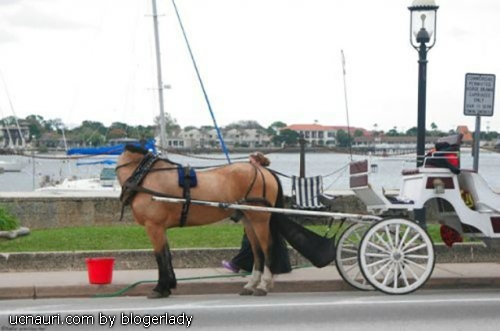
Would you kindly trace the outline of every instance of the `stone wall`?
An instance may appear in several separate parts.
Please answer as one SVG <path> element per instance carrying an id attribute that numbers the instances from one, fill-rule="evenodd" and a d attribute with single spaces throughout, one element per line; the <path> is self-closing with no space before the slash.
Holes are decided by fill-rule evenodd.
<path id="1" fill-rule="evenodd" d="M 4 207 L 11 213 L 20 219 L 21 225 L 33 229 L 53 228 L 79 226 L 92 226 L 118 224 L 124 224 L 119 222 L 121 211 L 121 203 L 117 197 L 74 197 L 52 196 L 14 196 L 10 197 L 3 195 L 0 199 L 0 206 Z M 366 214 L 366 208 L 362 202 L 355 196 L 351 195 L 346 195 L 336 199 L 333 204 L 329 207 L 331 211 L 350 213 L 357 213 Z M 128 223 L 133 223 L 134 221 L 129 207 L 125 207 L 123 222 Z M 427 221 L 432 222 L 435 218 L 435 208 L 431 205 L 427 210 Z M 313 222 L 317 217 L 310 217 Z"/>
<path id="2" fill-rule="evenodd" d="M 21 225 L 33 229 L 53 228 L 79 226 L 90 226 L 119 224 L 121 209 L 121 203 L 118 198 L 112 197 L 29 197 L 0 197 L 0 204 L 20 220 Z M 122 223 L 123 222 L 132 224 L 133 220 L 130 208 L 126 207 Z"/>

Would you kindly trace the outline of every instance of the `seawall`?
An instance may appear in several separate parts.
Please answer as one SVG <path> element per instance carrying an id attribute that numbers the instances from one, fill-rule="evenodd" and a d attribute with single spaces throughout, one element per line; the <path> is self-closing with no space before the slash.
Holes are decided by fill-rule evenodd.
<path id="1" fill-rule="evenodd" d="M 7 192 L 0 194 L 0 204 L 20 220 L 21 225 L 33 229 L 40 229 L 66 227 L 87 226 L 95 226 L 116 224 L 120 224 L 121 204 L 119 200 L 117 192 L 111 192 L 107 194 L 96 195 L 91 193 L 85 193 L 73 194 L 70 196 L 60 195 L 49 192 L 23 192 L 15 193 Z M 122 222 L 129 223 L 133 223 L 133 218 L 129 208 L 125 208 Z"/>
<path id="2" fill-rule="evenodd" d="M 0 206 L 5 207 L 8 211 L 19 219 L 22 226 L 32 229 L 39 229 L 84 226 L 97 226 L 130 223 L 134 222 L 129 206 L 124 208 L 123 221 L 119 222 L 122 209 L 118 190 L 98 195 L 91 192 L 72 193 L 71 195 L 66 195 L 49 192 L 22 192 L 16 193 L 8 192 L 0 193 Z M 349 191 L 335 192 L 340 196 L 328 207 L 330 211 L 348 213 L 367 214 L 365 205 L 354 195 Z M 436 222 L 436 207 L 432 204 L 426 209 L 428 222 Z M 313 222 L 322 218 L 310 217 L 306 220 Z"/>

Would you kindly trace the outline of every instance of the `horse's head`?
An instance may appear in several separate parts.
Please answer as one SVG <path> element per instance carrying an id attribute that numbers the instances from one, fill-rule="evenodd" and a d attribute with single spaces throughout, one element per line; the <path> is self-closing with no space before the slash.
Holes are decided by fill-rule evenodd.
<path id="1" fill-rule="evenodd" d="M 124 150 L 117 160 L 116 172 L 118 180 L 121 186 L 131 175 L 135 169 L 148 153 L 149 151 L 142 147 L 134 145 L 127 144 L 124 149 Z"/>
<path id="2" fill-rule="evenodd" d="M 139 146 L 131 144 L 127 144 L 124 149 L 126 150 L 124 151 L 130 151 L 128 152 L 135 153 L 145 155 L 149 152 L 148 150 L 141 146 Z"/>

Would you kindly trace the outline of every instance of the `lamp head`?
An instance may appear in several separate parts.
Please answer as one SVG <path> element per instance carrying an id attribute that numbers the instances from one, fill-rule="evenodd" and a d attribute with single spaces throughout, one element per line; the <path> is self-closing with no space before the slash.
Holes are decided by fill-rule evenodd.
<path id="1" fill-rule="evenodd" d="M 436 5 L 434 0 L 414 0 L 412 4 L 408 9 L 410 10 L 410 41 L 413 47 L 417 48 L 424 44 L 429 49 L 435 44 L 436 28 L 436 17 L 438 6 Z"/>

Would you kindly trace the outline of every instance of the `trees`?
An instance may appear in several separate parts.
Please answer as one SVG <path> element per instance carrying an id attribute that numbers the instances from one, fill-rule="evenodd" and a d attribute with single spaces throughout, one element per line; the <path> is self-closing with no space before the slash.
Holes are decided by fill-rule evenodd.
<path id="1" fill-rule="evenodd" d="M 30 131 L 30 135 L 36 139 L 40 139 L 42 135 L 43 131 L 43 121 L 44 123 L 43 117 L 42 117 L 38 115 L 30 115 L 26 117 L 26 122 L 28 125 Z"/>
<path id="2" fill-rule="evenodd" d="M 418 129 L 416 128 L 418 127 L 413 127 L 411 128 L 406 131 L 406 135 L 409 136 L 417 136 Z"/>
<path id="3" fill-rule="evenodd" d="M 385 134 L 388 136 L 399 136 L 399 132 L 398 134 L 397 129 L 395 126 L 394 128 L 390 130 Z"/>
<path id="4" fill-rule="evenodd" d="M 257 121 L 251 120 L 242 120 L 240 121 L 231 123 L 225 127 L 226 130 L 237 129 L 256 129 L 261 130 L 259 129 L 264 129 Z"/>
<path id="5" fill-rule="evenodd" d="M 277 122 L 273 122 L 266 130 L 266 133 L 271 136 L 275 136 L 279 134 L 280 129 L 281 129 L 287 126 L 284 122 L 279 121 L 275 121 Z"/>
<path id="6" fill-rule="evenodd" d="M 351 142 L 352 142 L 352 138 L 346 131 L 342 130 L 338 130 L 336 134 L 337 145 L 340 147 L 346 147 L 350 146 Z"/>
<path id="7" fill-rule="evenodd" d="M 63 130 L 68 143 L 72 145 L 95 146 L 106 144 L 107 140 L 117 138 L 150 139 L 159 135 L 159 117 L 154 118 L 156 125 L 143 126 L 143 125 L 134 126 L 121 122 L 114 122 L 108 127 L 97 121 L 85 120 L 78 127 L 67 128 L 59 118 L 51 119 L 46 119 L 39 115 L 32 114 L 19 122 L 25 131 L 28 127 L 30 138 L 34 138 L 37 144 L 52 146 L 62 146 Z M 264 135 L 268 135 L 273 145 L 277 147 L 286 146 L 297 146 L 300 133 L 286 129 L 287 124 L 281 121 L 274 121 L 267 129 L 254 120 L 241 120 L 230 124 L 223 128 L 223 132 L 227 133 L 230 129 L 235 129 L 234 134 L 240 136 L 245 135 L 245 129 L 253 129 L 258 131 L 254 134 L 259 139 L 265 137 L 266 145 L 269 140 Z M 167 112 L 166 117 L 166 130 L 169 137 L 179 138 L 179 134 L 182 130 L 197 129 L 204 135 L 205 145 L 218 146 L 217 135 L 213 133 L 214 128 L 211 124 L 197 128 L 191 125 L 182 129 L 175 119 Z M 361 137 L 367 134 L 365 130 L 357 129 L 349 136 L 345 130 L 340 130 L 335 134 L 337 146 L 347 147 L 357 137 Z M 379 125 L 374 123 L 372 132 L 373 138 L 381 135 L 390 136 L 417 136 L 417 127 L 413 127 L 403 132 L 398 132 L 396 126 L 385 132 L 379 129 Z M 440 131 L 437 125 L 433 122 L 426 134 L 438 137 L 456 133 L 454 129 L 444 133 Z M 490 141 L 499 138 L 498 133 L 489 129 L 485 132 L 481 132 L 481 139 Z M 12 116 L 0 119 L 0 125 L 11 126 L 16 125 L 16 119 Z M 318 145 L 333 143 L 335 138 L 328 136 L 328 141 L 317 140 Z"/>
<path id="8" fill-rule="evenodd" d="M 181 127 L 178 124 L 176 119 L 172 117 L 172 115 L 168 113 L 165 113 L 165 129 L 167 134 L 175 135 L 179 133 L 181 131 Z M 160 126 L 160 116 L 156 116 L 154 120 L 154 122 L 157 128 L 161 127 Z M 159 131 L 158 129 L 158 133 L 159 135 Z"/>
<path id="9" fill-rule="evenodd" d="M 271 140 L 274 145 L 274 146 L 278 147 L 291 146 L 295 146 L 298 142 L 299 138 L 299 134 L 295 131 L 288 129 L 284 129 L 279 132 L 279 134 L 272 137 Z"/>

